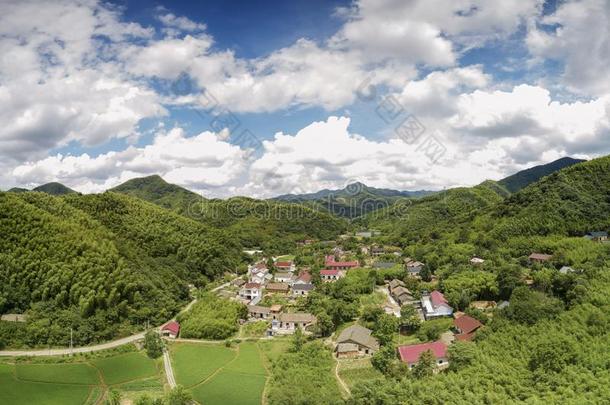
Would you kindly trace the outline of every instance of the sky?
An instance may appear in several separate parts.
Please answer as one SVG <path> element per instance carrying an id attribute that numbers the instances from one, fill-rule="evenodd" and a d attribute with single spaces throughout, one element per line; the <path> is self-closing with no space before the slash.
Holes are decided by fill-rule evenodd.
<path id="1" fill-rule="evenodd" d="M 589 159 L 610 154 L 610 0 L 555 1 L 527 0 L 395 0 L 193 1 L 0 0 L 0 189 L 37 186 L 55 180 L 83 193 L 102 192 L 132 178 L 158 174 L 166 180 L 210 197 L 251 196 L 260 198 L 341 188 L 357 180 L 371 186 L 404 190 L 430 190 L 475 185 L 487 179 L 498 180 L 517 171 L 566 156 Z"/>

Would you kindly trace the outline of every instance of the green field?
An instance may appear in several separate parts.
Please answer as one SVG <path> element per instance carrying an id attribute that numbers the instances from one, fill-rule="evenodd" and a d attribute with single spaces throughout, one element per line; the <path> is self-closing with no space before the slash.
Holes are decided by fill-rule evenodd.
<path id="1" fill-rule="evenodd" d="M 101 372 L 105 384 L 109 385 L 113 385 L 154 376 L 158 373 L 155 362 L 142 353 L 134 352 L 106 358 L 101 358 L 90 361 Z"/>
<path id="2" fill-rule="evenodd" d="M 383 377 L 383 374 L 372 366 L 369 358 L 362 359 L 341 360 L 339 364 L 339 375 L 343 381 L 347 384 L 350 389 L 362 382 L 373 380 L 373 379 Z"/>
<path id="3" fill-rule="evenodd" d="M 190 387 L 203 381 L 221 367 L 225 365 L 236 357 L 237 351 L 218 344 L 201 344 L 197 343 L 189 344 L 180 344 L 171 345 L 170 351 L 174 373 L 177 383 L 186 387 Z"/>
<path id="4" fill-rule="evenodd" d="M 242 342 L 235 348 L 228 348 L 223 345 L 215 344 L 187 344 L 183 343 L 173 344 L 170 349 L 175 376 L 178 384 L 190 387 L 195 400 L 206 405 L 219 405 L 230 404 L 257 405 L 261 403 L 267 377 L 267 371 L 264 365 L 264 358 L 258 343 L 254 342 Z M 273 353 L 278 352 L 276 346 L 284 350 L 285 344 L 274 345 L 270 342 L 264 342 L 265 350 Z"/>
<path id="5" fill-rule="evenodd" d="M 21 381 L 15 378 L 15 366 L 6 364 L 0 364 L 0 404 L 21 405 L 81 405 L 86 402 L 92 389 L 91 387 L 84 385 L 79 385 L 57 384 Z"/>
<path id="6" fill-rule="evenodd" d="M 16 375 L 18 379 L 23 381 L 44 382 L 48 382 L 68 384 L 97 385 L 101 384 L 97 370 L 89 364 L 83 363 L 66 363 L 64 364 L 18 364 L 15 366 L 16 370 Z"/>

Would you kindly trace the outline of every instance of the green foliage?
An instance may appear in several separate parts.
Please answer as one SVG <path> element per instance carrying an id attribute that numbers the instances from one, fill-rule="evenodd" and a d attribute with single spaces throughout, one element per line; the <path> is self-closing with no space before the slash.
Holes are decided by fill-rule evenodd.
<path id="1" fill-rule="evenodd" d="M 305 338 L 301 329 L 301 328 L 297 327 L 294 334 L 293 335 L 292 340 L 292 344 L 290 350 L 292 352 L 297 352 L 301 351 L 305 342 Z"/>
<path id="2" fill-rule="evenodd" d="M 426 321 L 422 323 L 416 335 L 421 341 L 434 341 L 439 339 L 442 333 L 448 330 L 453 324 L 452 319 L 446 318 L 442 318 L 440 319 L 435 319 Z"/>
<path id="3" fill-rule="evenodd" d="M 414 366 L 412 370 L 413 376 L 417 378 L 422 378 L 431 376 L 433 373 L 435 365 L 435 357 L 433 353 L 429 350 L 423 352 L 420 356 L 419 360 Z"/>
<path id="4" fill-rule="evenodd" d="M 393 342 L 395 336 L 398 330 L 400 323 L 399 319 L 394 316 L 389 314 L 384 313 L 379 316 L 374 324 L 373 329 L 372 335 L 378 339 L 380 345 L 387 345 Z"/>
<path id="5" fill-rule="evenodd" d="M 188 338 L 207 339 L 222 340 L 232 336 L 238 331 L 238 320 L 247 318 L 247 308 L 243 304 L 221 298 L 213 293 L 205 293 L 200 298 L 192 307 L 188 312 L 179 315 L 178 319 L 181 324 L 181 336 Z"/>
<path id="6" fill-rule="evenodd" d="M 474 343 L 466 341 L 456 341 L 448 347 L 449 366 L 450 370 L 458 371 L 472 364 L 475 359 L 476 353 L 476 346 Z"/>
<path id="7" fill-rule="evenodd" d="M 542 319 L 549 319 L 558 315 L 563 309 L 563 305 L 561 301 L 555 298 L 549 297 L 541 292 L 531 290 L 525 287 L 519 287 L 513 291 L 510 301 L 510 305 L 504 312 L 505 316 L 518 322 L 531 325 Z"/>
<path id="8" fill-rule="evenodd" d="M 163 350 L 164 346 L 161 338 L 157 332 L 153 330 L 149 330 L 145 335 L 144 340 L 144 347 L 149 358 L 154 359 L 159 357 L 163 354 Z"/>
<path id="9" fill-rule="evenodd" d="M 371 364 L 378 370 L 383 374 L 387 374 L 390 370 L 392 364 L 396 359 L 396 348 L 392 345 L 387 345 L 382 347 L 371 357 Z"/>
<path id="10" fill-rule="evenodd" d="M 167 405 L 188 405 L 192 403 L 193 398 L 191 393 L 186 390 L 181 386 L 177 386 L 170 391 L 165 395 L 164 402 Z"/>
<path id="11" fill-rule="evenodd" d="M 401 315 L 400 320 L 401 328 L 409 332 L 414 332 L 418 330 L 422 323 L 422 322 L 416 309 L 411 305 L 406 305 L 401 307 Z"/>

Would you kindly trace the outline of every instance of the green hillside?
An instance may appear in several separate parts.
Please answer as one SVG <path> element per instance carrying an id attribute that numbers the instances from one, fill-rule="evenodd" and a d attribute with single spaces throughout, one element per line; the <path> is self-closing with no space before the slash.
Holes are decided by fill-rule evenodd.
<path id="1" fill-rule="evenodd" d="M 0 291 L 0 313 L 28 311 L 29 319 L 25 333 L 4 337 L 13 343 L 63 345 L 68 343 L 70 326 L 75 330 L 75 343 L 80 344 L 104 340 L 129 333 L 148 320 L 152 325 L 167 320 L 188 300 L 187 283 L 201 284 L 236 266 L 241 258 L 241 246 L 224 233 L 137 199 L 114 193 L 84 196 L 75 194 L 59 197 L 30 192 L 18 194 L 0 193 Z"/>
<path id="2" fill-rule="evenodd" d="M 347 228 L 346 222 L 325 212 L 298 205 L 268 200 L 264 201 L 243 197 L 236 197 L 225 200 L 215 199 L 207 199 L 181 187 L 167 183 L 159 175 L 131 180 L 113 189 L 116 192 L 137 197 L 172 210 L 179 214 L 216 228 L 223 229 L 235 236 L 240 243 L 247 247 L 259 247 L 273 253 L 281 253 L 294 248 L 295 241 L 312 238 L 322 240 L 333 239 Z"/>
<path id="3" fill-rule="evenodd" d="M 77 193 L 77 192 L 64 185 L 60 183 L 55 182 L 51 182 L 37 187 L 32 190 L 33 191 L 43 192 L 48 194 L 57 196 L 62 195 L 73 194 Z"/>
<path id="4" fill-rule="evenodd" d="M 533 183 L 539 180 L 543 177 L 551 174 L 566 167 L 572 166 L 572 165 L 584 162 L 584 160 L 569 158 L 571 157 L 564 157 L 553 162 L 546 164 L 533 167 L 519 172 L 503 179 L 498 182 L 498 183 L 512 193 L 516 192 Z"/>

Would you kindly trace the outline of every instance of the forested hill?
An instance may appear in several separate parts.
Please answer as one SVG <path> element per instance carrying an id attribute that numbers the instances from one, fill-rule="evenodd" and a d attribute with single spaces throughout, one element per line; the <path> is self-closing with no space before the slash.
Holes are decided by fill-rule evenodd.
<path id="1" fill-rule="evenodd" d="M 33 191 L 43 192 L 52 195 L 61 195 L 74 194 L 78 192 L 60 183 L 55 182 L 51 182 L 37 187 L 32 190 Z"/>
<path id="2" fill-rule="evenodd" d="M 489 215 L 488 219 L 493 225 L 493 237 L 503 240 L 513 236 L 558 234 L 563 235 L 582 235 L 592 230 L 610 228 L 610 156 L 608 156 L 569 167 L 554 173 L 512 195 L 496 207 Z"/>
<path id="3" fill-rule="evenodd" d="M 172 210 L 179 214 L 216 228 L 223 229 L 235 236 L 244 247 L 259 247 L 271 253 L 281 253 L 294 247 L 296 241 L 310 238 L 322 240 L 334 239 L 347 228 L 347 223 L 343 220 L 333 216 L 324 211 L 282 202 L 241 197 L 236 197 L 225 200 L 204 198 L 179 186 L 167 183 L 158 175 L 142 178 L 134 179 L 114 188 L 113 191 L 137 197 Z"/>
<path id="4" fill-rule="evenodd" d="M 574 159 L 569 157 L 565 157 L 550 163 L 533 167 L 528 169 L 523 170 L 497 182 L 512 193 L 516 192 L 548 175 L 549 175 L 566 167 L 568 167 L 585 161 L 580 159 Z"/>
<path id="5" fill-rule="evenodd" d="M 309 194 L 289 194 L 276 197 L 273 200 L 297 203 L 311 207 L 315 209 L 334 214 L 336 216 L 351 219 L 356 218 L 374 211 L 388 207 L 397 201 L 407 198 L 415 198 L 433 194 L 435 192 L 422 190 L 418 191 L 400 191 L 388 189 L 382 189 L 371 187 L 359 182 L 355 182 L 339 190 L 322 190 L 318 192 Z"/>
<path id="6" fill-rule="evenodd" d="M 83 344 L 127 334 L 147 321 L 154 324 L 167 320 L 188 300 L 187 283 L 200 284 L 236 266 L 241 256 L 241 246 L 227 234 L 138 199 L 114 193 L 86 196 L 75 194 L 60 197 L 34 192 L 21 193 L 0 193 L 0 313 L 29 311 L 29 321 L 22 333 L 12 332 L 2 337 L 11 344 L 68 345 L 70 327 L 74 328 L 75 344 Z"/>

